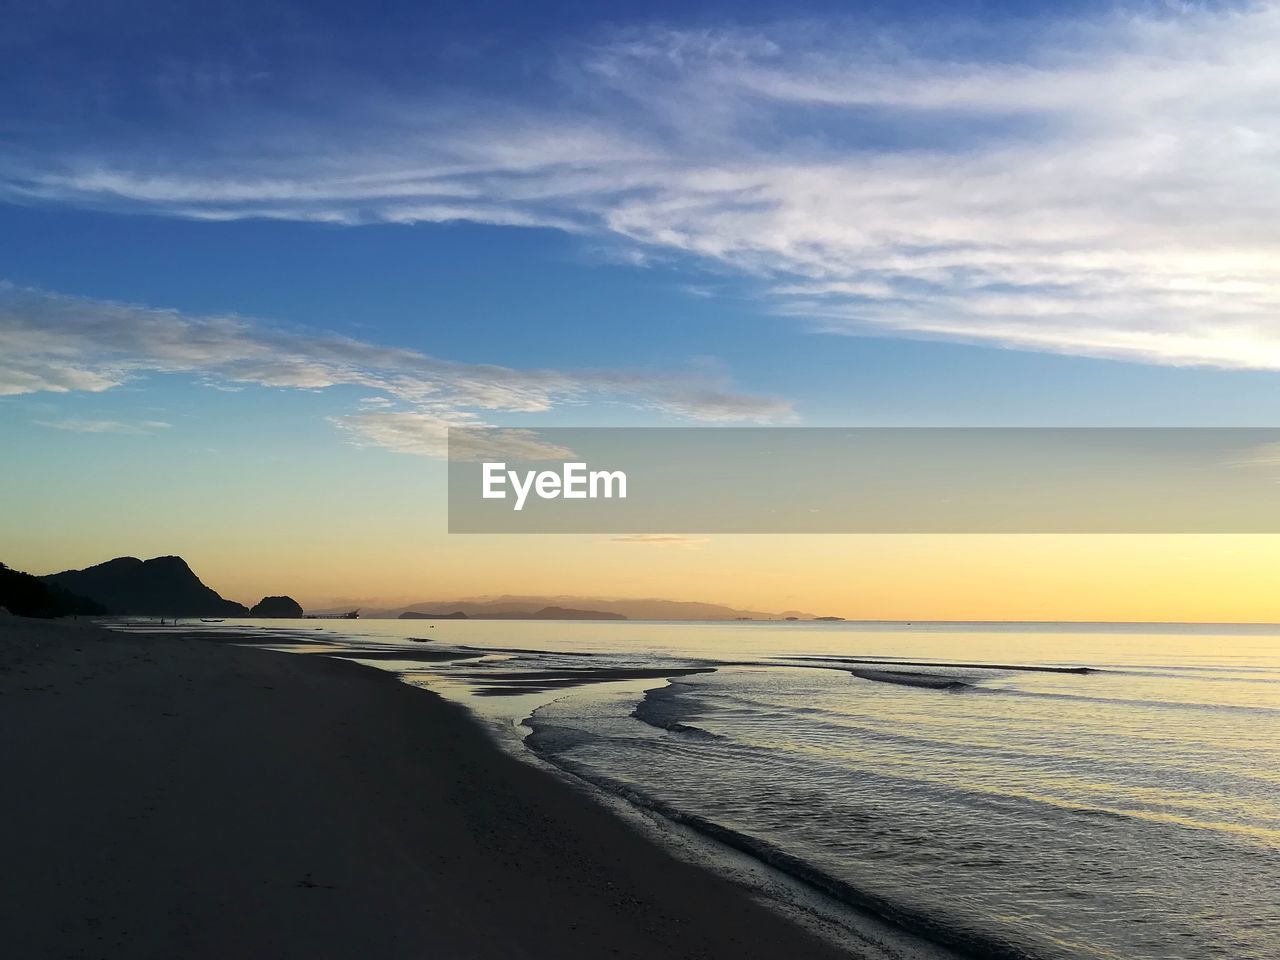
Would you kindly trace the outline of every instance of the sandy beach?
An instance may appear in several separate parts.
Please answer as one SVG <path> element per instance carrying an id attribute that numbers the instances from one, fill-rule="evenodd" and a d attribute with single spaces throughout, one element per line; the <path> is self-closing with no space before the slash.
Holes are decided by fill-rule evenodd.
<path id="1" fill-rule="evenodd" d="M 675 859 L 586 795 L 500 751 L 462 709 L 371 669 L 320 657 L 300 657 L 201 639 L 123 635 L 87 625 L 0 618 L 0 753 L 0 845 L 6 866 L 0 917 L 4 954 L 15 957 L 198 958 L 256 957 L 623 958 L 831 958 L 848 955 L 763 907 L 732 882 Z"/>

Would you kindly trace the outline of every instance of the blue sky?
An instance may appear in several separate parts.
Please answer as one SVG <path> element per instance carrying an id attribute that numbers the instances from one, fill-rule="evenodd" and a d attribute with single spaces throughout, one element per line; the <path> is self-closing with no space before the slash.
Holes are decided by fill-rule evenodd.
<path id="1" fill-rule="evenodd" d="M 713 362 L 736 378 L 795 401 L 798 416 L 815 423 L 1222 424 L 1272 424 L 1280 412 L 1273 374 L 1127 363 L 927 341 L 817 334 L 769 312 L 723 275 L 706 276 L 695 264 L 639 267 L 604 260 L 581 240 L 552 230 L 500 228 L 466 223 L 350 227 L 251 220 L 217 223 L 134 215 L 8 205 L 0 208 L 0 259 L 12 284 L 95 299 L 177 307 L 195 314 L 237 314 L 318 328 L 414 348 L 466 362 L 536 367 L 648 366 L 662 369 Z M 32 394 L 41 404 L 60 399 L 70 411 L 114 411 L 112 393 Z M 228 401 L 204 387 L 195 396 L 208 405 Z M 141 392 L 123 405 L 142 418 Z M 563 418 L 575 423 L 592 411 L 573 407 Z M 605 419 L 626 414 L 612 407 Z"/>
<path id="2" fill-rule="evenodd" d="M 128 482 L 131 466 L 213 451 L 340 458 L 354 479 L 406 455 L 438 453 L 443 429 L 453 423 L 639 424 L 644 423 L 1271 425 L 1277 421 L 1280 117 L 1275 110 L 1280 14 L 1272 4 L 780 3 L 380 5 L 376 14 L 346 3 L 46 3 L 9 15 L 0 57 L 0 343 L 0 439 L 33 453 L 21 470 L 22 492 L 79 489 L 58 472 L 89 453 Z"/>

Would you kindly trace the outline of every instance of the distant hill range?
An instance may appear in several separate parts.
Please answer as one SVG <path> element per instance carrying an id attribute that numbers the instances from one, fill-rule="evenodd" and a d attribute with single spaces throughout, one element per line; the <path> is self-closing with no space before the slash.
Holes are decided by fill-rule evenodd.
<path id="1" fill-rule="evenodd" d="M 80 570 L 66 571 L 38 578 L 44 583 L 70 592 L 98 604 L 111 614 L 120 615 L 191 617 L 245 617 L 250 612 L 244 605 L 225 599 L 201 581 L 181 557 L 165 556 L 143 561 L 132 557 L 122 557 Z"/>
<path id="2" fill-rule="evenodd" d="M 532 611 L 523 610 L 517 611 L 479 612 L 470 615 L 460 609 L 446 615 L 409 610 L 399 613 L 398 619 L 412 620 L 471 619 L 555 620 L 628 620 L 628 616 L 615 612 L 569 608 L 554 606 L 548 606 Z"/>
<path id="3" fill-rule="evenodd" d="M 809 620 L 820 619 L 811 613 L 793 610 L 775 612 L 741 609 L 714 603 L 647 598 L 625 599 L 559 595 L 555 596 L 504 595 L 496 597 L 427 601 L 394 608 L 378 609 L 366 606 L 360 611 L 363 618 L 437 619 L 516 619 L 567 620 L 574 619 L 687 620 L 723 621 L 728 620 Z"/>

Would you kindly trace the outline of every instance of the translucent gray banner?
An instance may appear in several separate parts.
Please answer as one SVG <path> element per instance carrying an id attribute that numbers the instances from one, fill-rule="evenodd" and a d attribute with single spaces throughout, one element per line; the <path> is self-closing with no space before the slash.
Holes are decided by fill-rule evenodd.
<path id="1" fill-rule="evenodd" d="M 1262 428 L 936 428 L 552 428 L 540 429 L 452 428 L 449 437 L 449 530 L 457 533 L 1280 533 L 1280 429 Z"/>

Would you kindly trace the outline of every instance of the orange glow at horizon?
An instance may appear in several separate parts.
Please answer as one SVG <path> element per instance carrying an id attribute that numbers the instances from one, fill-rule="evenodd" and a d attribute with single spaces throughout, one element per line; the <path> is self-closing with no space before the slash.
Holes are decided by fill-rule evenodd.
<path id="1" fill-rule="evenodd" d="M 12 543 L 8 563 L 40 573 L 86 565 L 120 555 L 182 554 L 204 581 L 225 596 L 249 604 L 268 594 L 287 593 L 311 608 L 347 603 L 371 607 L 501 594 L 642 597 L 705 601 L 765 612 L 795 610 L 854 619 L 1203 621 L 1280 622 L 1280 594 L 1274 588 L 1274 571 L 1280 568 L 1280 536 L 1151 536 L 907 535 L 854 536 L 746 535 L 647 541 L 594 536 L 393 536 L 389 529 L 344 530 L 339 526 L 290 537 L 250 539 L 209 531 L 175 540 L 153 535 L 102 543 L 47 540 Z"/>

